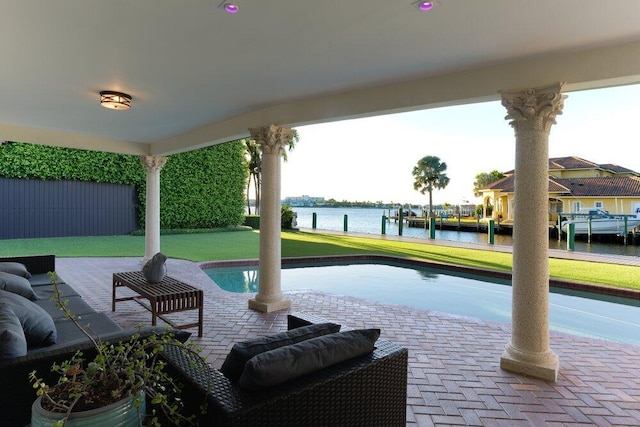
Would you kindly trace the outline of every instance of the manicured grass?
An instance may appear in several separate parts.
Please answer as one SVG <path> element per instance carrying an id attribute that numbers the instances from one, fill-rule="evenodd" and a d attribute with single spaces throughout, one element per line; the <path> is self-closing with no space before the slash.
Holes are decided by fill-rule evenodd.
<path id="1" fill-rule="evenodd" d="M 0 256 L 43 254 L 54 254 L 59 257 L 144 257 L 145 236 L 126 236 L 72 237 L 4 240 L 0 242 Z M 195 234 L 165 235 L 161 236 L 161 251 L 169 257 L 199 261 L 232 259 L 257 258 L 259 253 L 259 233 L 252 231 L 235 231 L 231 232 Z"/>
<path id="2" fill-rule="evenodd" d="M 478 250 L 391 240 L 292 231 L 282 233 L 282 257 L 360 254 L 380 254 L 421 259 L 501 271 L 510 271 L 512 267 L 512 254 L 482 250 Z M 59 257 L 101 257 L 144 256 L 144 236 L 113 236 L 109 237 L 78 237 L 12 240 L 0 241 L 0 256 L 52 253 Z M 161 251 L 170 257 L 198 261 L 206 261 L 236 259 L 256 259 L 259 254 L 259 233 L 255 231 L 238 231 L 232 232 L 197 234 L 161 235 Z M 640 267 L 567 260 L 550 259 L 550 277 L 640 290 Z"/>
<path id="3" fill-rule="evenodd" d="M 500 271 L 512 271 L 512 254 L 486 250 L 478 250 L 390 240 L 334 235 L 330 235 L 295 232 L 283 233 L 282 250 L 283 256 L 307 256 L 333 254 L 357 254 L 376 253 L 415 258 Z M 640 267 L 570 260 L 550 259 L 549 268 L 550 276 L 554 278 L 639 290 Z"/>

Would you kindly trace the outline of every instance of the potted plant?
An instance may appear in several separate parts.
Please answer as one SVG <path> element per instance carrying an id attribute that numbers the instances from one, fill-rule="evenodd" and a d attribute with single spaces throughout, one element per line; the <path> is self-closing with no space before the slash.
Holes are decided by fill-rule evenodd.
<path id="1" fill-rule="evenodd" d="M 175 345 L 184 347 L 185 351 L 197 352 L 193 347 L 179 342 L 169 332 L 144 336 L 137 332 L 126 341 L 115 343 L 104 342 L 90 333 L 68 309 L 59 292 L 55 272 L 49 274 L 55 290 L 53 299 L 67 318 L 71 320 L 91 342 L 95 355 L 88 359 L 80 350 L 71 358 L 59 364 L 55 362 L 50 369 L 60 376 L 56 384 L 47 384 L 33 371 L 28 375 L 38 396 L 32 407 L 32 426 L 46 425 L 61 426 L 92 426 L 101 425 L 99 419 L 104 416 L 104 426 L 137 426 L 147 422 L 155 426 L 160 426 L 161 420 L 179 425 L 192 424 L 195 418 L 181 415 L 182 402 L 179 397 L 179 386 L 164 369 L 166 364 L 159 356 L 164 346 Z M 153 408 L 147 417 L 145 400 L 151 401 Z M 198 356 L 199 361 L 206 363 Z"/>

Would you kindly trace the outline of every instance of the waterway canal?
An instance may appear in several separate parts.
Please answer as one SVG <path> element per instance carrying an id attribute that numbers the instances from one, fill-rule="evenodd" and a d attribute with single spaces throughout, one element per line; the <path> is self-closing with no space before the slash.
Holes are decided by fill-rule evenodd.
<path id="1" fill-rule="evenodd" d="M 342 231 L 344 226 L 344 215 L 348 216 L 348 231 L 353 232 L 372 234 L 381 234 L 382 228 L 382 215 L 388 215 L 388 211 L 380 208 L 334 208 L 312 207 L 293 207 L 293 211 L 297 213 L 297 226 L 301 228 L 312 228 L 312 216 L 315 211 L 317 218 L 317 230 L 323 230 Z M 588 243 L 582 240 L 575 240 L 575 252 L 584 252 L 636 256 L 640 256 L 640 245 L 624 245 L 620 243 L 604 243 L 598 242 Z M 436 239 L 474 243 L 487 243 L 487 232 L 480 233 L 461 231 L 438 230 L 436 226 Z M 429 231 L 422 228 L 411 228 L 404 225 L 403 230 L 403 236 L 429 239 Z M 502 245 L 512 245 L 512 235 L 495 234 L 495 244 Z M 566 249 L 567 245 L 566 240 L 559 241 L 555 238 L 550 238 L 549 248 L 554 249 Z M 398 224 L 392 221 L 386 223 L 386 235 L 398 235 Z"/>

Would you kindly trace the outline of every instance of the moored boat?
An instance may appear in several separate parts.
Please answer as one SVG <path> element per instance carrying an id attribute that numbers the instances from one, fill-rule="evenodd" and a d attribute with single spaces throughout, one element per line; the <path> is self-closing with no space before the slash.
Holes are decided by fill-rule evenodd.
<path id="1" fill-rule="evenodd" d="M 635 227 L 640 226 L 640 218 L 632 215 L 613 215 L 601 209 L 586 209 L 576 213 L 561 214 L 566 220 L 563 219 L 561 227 L 563 232 L 567 232 L 569 223 L 575 224 L 575 234 L 612 234 L 616 234 L 621 235 L 632 231 Z M 625 228 L 625 218 L 626 220 L 626 231 Z"/>

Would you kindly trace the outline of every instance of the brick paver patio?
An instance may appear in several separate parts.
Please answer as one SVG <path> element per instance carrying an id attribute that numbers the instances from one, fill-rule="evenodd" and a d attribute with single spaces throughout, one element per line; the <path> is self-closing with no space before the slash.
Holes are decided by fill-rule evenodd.
<path id="1" fill-rule="evenodd" d="M 560 357 L 561 366 L 558 381 L 551 383 L 505 372 L 499 368 L 499 358 L 506 343 L 510 342 L 510 325 L 490 323 L 406 307 L 374 303 L 361 299 L 331 295 L 312 291 L 286 292 L 293 304 L 291 311 L 308 311 L 349 326 L 381 328 L 383 337 L 409 348 L 407 425 L 414 426 L 474 425 L 479 426 L 623 426 L 640 425 L 640 347 L 579 337 L 551 332 L 551 347 Z M 247 309 L 247 295 L 230 293 L 220 290 L 200 269 L 197 264 L 179 260 L 168 260 L 168 275 L 205 290 L 204 336 L 200 339 L 194 336 L 211 364 L 219 368 L 234 342 L 250 337 L 279 332 L 286 329 L 286 311 L 266 315 Z M 139 258 L 58 258 L 56 271 L 96 309 L 107 313 L 125 329 L 140 323 L 150 324 L 151 314 L 134 302 L 122 302 L 115 313 L 111 312 L 111 273 L 139 269 Z M 181 313 L 179 318 L 182 322 L 190 313 Z"/>

